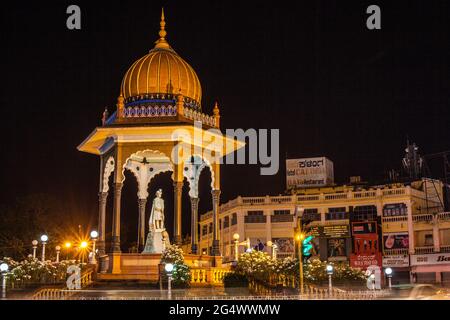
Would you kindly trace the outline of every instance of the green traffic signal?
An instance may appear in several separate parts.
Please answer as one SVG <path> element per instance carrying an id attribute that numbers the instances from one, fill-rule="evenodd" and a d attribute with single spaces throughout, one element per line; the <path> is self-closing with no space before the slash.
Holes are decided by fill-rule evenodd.
<path id="1" fill-rule="evenodd" d="M 303 240 L 302 245 L 302 252 L 304 256 L 309 256 L 311 255 L 311 251 L 313 247 L 311 243 L 310 243 L 314 237 L 310 235 Z"/>

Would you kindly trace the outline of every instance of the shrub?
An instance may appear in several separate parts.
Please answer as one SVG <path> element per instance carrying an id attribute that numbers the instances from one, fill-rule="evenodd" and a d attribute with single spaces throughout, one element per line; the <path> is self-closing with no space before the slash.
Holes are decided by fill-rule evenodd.
<path id="1" fill-rule="evenodd" d="M 161 262 L 163 264 L 170 263 L 174 264 L 174 269 L 172 273 L 172 277 L 173 285 L 177 287 L 187 287 L 190 285 L 191 277 L 190 268 L 184 262 L 184 258 L 182 249 L 175 245 L 171 245 L 166 248 L 162 253 Z"/>

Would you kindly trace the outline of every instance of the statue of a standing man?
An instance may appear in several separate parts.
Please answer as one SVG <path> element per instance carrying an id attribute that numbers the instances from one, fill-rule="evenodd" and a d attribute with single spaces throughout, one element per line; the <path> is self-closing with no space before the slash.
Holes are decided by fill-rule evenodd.
<path id="1" fill-rule="evenodd" d="M 156 193 L 156 197 L 154 198 L 151 212 L 149 222 L 149 229 L 154 231 L 161 232 L 165 230 L 164 225 L 164 201 L 162 197 L 162 189 L 158 189 Z"/>

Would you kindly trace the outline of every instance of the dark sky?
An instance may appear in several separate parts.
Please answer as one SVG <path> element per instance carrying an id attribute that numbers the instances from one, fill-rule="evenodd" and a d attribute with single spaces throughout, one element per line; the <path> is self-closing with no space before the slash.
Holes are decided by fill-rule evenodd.
<path id="1" fill-rule="evenodd" d="M 421 152 L 427 154 L 450 149 L 449 67 L 450 47 L 448 1 L 259 1 L 10 1 L 2 4 L 1 19 L 2 64 L 1 107 L 1 204 L 22 195 L 44 192 L 58 197 L 66 206 L 68 214 L 79 216 L 81 221 L 96 220 L 99 159 L 92 155 L 77 152 L 76 147 L 100 122 L 102 109 L 114 106 L 122 78 L 128 67 L 152 48 L 157 37 L 161 5 L 165 7 L 169 43 L 197 72 L 203 88 L 203 110 L 210 114 L 215 100 L 221 105 L 222 128 L 280 128 L 280 172 L 274 176 L 259 176 L 259 166 L 224 166 L 222 170 L 222 202 L 240 195 L 280 194 L 285 188 L 284 161 L 286 153 L 290 157 L 326 156 L 334 161 L 335 174 L 337 182 L 347 182 L 349 175 L 361 175 L 365 181 L 381 179 L 387 169 L 399 168 L 407 135 L 421 147 Z M 137 211 L 135 182 L 125 187 L 124 216 L 133 231 Z M 73 32 L 66 28 L 66 7 L 77 3 L 82 9 L 82 30 Z M 366 7 L 378 3 L 382 12 L 382 30 L 371 31 L 366 28 Z M 164 186 L 167 202 L 171 201 L 172 191 L 168 175 L 158 177 L 151 190 Z M 211 207 L 206 173 L 202 178 L 201 197 L 202 212 Z"/>

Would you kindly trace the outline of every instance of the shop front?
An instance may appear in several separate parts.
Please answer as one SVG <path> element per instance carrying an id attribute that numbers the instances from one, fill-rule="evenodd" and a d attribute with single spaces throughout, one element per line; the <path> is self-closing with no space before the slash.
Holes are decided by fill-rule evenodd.
<path id="1" fill-rule="evenodd" d="M 411 280 L 410 275 L 410 266 L 409 255 L 390 255 L 388 256 L 383 256 L 383 268 L 390 268 L 393 270 L 392 277 L 392 285 L 410 283 Z"/>
<path id="2" fill-rule="evenodd" d="M 419 283 L 450 283 L 450 253 L 434 253 L 436 254 L 411 255 L 411 271 L 412 277 L 414 282 Z"/>

